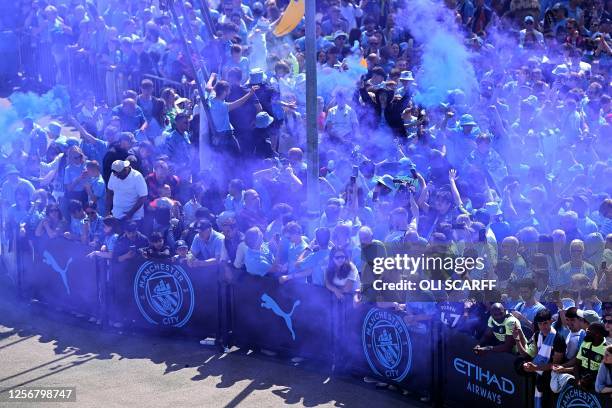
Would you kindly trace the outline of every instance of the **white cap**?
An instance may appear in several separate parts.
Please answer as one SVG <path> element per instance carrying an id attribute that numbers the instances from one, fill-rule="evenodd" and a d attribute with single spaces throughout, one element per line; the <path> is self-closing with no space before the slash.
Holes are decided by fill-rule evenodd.
<path id="1" fill-rule="evenodd" d="M 130 162 L 126 160 L 117 160 L 113 162 L 111 166 L 111 169 L 116 172 L 120 172 L 122 171 L 126 168 L 130 166 Z"/>

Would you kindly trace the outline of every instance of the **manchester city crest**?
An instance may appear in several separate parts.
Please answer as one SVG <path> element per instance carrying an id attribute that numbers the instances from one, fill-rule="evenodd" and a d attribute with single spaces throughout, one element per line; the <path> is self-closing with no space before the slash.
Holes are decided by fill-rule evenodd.
<path id="1" fill-rule="evenodd" d="M 557 404 L 557 408 L 603 408 L 595 395 L 591 393 L 572 386 L 566 386 L 562 391 L 559 396 Z"/>
<path id="2" fill-rule="evenodd" d="M 193 286 L 189 277 L 181 266 L 147 261 L 139 269 L 134 280 L 134 295 L 135 301 L 143 317 L 151 324 L 166 326 L 181 327 L 185 325 L 191 317 L 195 303 Z"/>
<path id="3" fill-rule="evenodd" d="M 409 333 L 406 325 L 402 318 L 388 310 L 371 308 L 364 319 L 362 330 L 362 342 L 365 356 L 372 371 L 377 375 L 396 382 L 401 382 L 410 371 L 412 360 L 412 346 Z"/>

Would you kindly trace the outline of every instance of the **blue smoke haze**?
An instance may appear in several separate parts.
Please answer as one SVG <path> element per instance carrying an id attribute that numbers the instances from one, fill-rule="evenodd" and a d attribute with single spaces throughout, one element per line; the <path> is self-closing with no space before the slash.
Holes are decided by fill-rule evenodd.
<path id="1" fill-rule="evenodd" d="M 471 54 L 465 45 L 464 38 L 455 20 L 454 14 L 441 1 L 431 0 L 409 0 L 405 9 L 400 9 L 396 16 L 396 26 L 409 30 L 417 43 L 421 44 L 422 53 L 420 66 L 415 74 L 418 85 L 418 93 L 414 98 L 416 102 L 426 107 L 436 106 L 445 101 L 449 92 L 456 89 L 461 89 L 469 100 L 477 95 L 478 83 L 473 65 L 471 61 Z"/>
<path id="2" fill-rule="evenodd" d="M 14 136 L 15 129 L 23 118 L 29 116 L 35 121 L 45 116 L 60 116 L 69 113 L 71 108 L 70 97 L 67 88 L 61 85 L 57 85 L 43 95 L 39 95 L 32 92 L 23 93 L 21 92 L 15 92 L 8 97 L 10 105 L 0 108 L 0 144 L 10 143 Z"/>

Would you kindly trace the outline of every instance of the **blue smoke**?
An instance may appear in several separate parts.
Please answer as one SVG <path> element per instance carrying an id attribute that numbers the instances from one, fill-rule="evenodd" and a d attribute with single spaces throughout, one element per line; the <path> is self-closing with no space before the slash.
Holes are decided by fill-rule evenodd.
<path id="1" fill-rule="evenodd" d="M 70 112 L 71 107 L 69 94 L 66 87 L 58 85 L 43 95 L 38 95 L 31 92 L 24 93 L 20 92 L 15 92 L 8 97 L 10 105 L 0 107 L 0 144 L 10 143 L 15 135 L 15 130 L 20 124 L 20 122 L 24 117 L 29 116 L 35 121 L 45 116 L 61 116 Z"/>
<path id="2" fill-rule="evenodd" d="M 58 116 L 66 114 L 70 111 L 70 97 L 67 88 L 58 84 L 42 96 L 31 92 L 25 93 L 18 92 L 13 94 L 8 98 L 19 117 L 31 116 L 34 120 L 46 115 Z"/>
<path id="3" fill-rule="evenodd" d="M 411 0 L 407 2 L 407 8 L 399 10 L 396 17 L 396 24 L 400 27 L 407 29 L 422 48 L 422 53 L 419 68 L 415 74 L 418 85 L 418 91 L 414 101 L 426 107 L 435 106 L 446 100 L 450 90 L 461 89 L 464 93 L 468 101 L 477 96 L 478 84 L 474 68 L 471 61 L 471 55 L 464 43 L 464 37 L 459 28 L 452 11 L 445 7 L 442 1 L 436 0 Z"/>
<path id="4" fill-rule="evenodd" d="M 360 78 L 367 73 L 367 68 L 360 64 L 360 56 L 354 55 L 350 55 L 345 58 L 344 63 L 346 66 L 346 71 L 328 67 L 324 68 L 319 67 L 317 73 L 317 93 L 324 98 L 325 103 L 329 103 L 333 97 L 333 94 L 336 89 L 342 89 L 346 94 L 349 100 L 357 88 Z"/>

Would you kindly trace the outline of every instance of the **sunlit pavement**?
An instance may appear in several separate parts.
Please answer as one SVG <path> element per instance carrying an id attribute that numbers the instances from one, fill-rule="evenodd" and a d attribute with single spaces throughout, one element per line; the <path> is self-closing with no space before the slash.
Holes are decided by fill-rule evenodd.
<path id="1" fill-rule="evenodd" d="M 233 407 L 237 406 L 260 407 L 277 407 L 286 404 L 297 406 L 377 407 L 420 407 L 424 405 L 392 391 L 382 391 L 351 378 L 331 379 L 324 369 L 307 363 L 295 366 L 291 362 L 237 350 L 224 354 L 198 344 L 197 340 L 181 340 L 105 331 L 80 319 L 41 306 L 18 303 L 4 280 L 0 279 L 0 371 L 0 388 L 48 386 L 76 386 L 77 403 L 47 404 L 43 406 L 90 407 Z M 40 403 L 0 403 L 0 407 L 40 406 Z"/>

